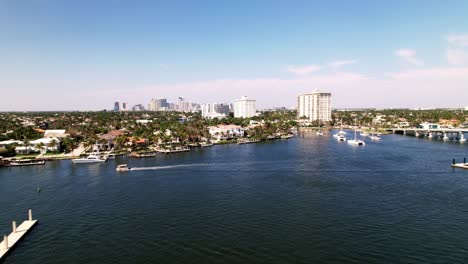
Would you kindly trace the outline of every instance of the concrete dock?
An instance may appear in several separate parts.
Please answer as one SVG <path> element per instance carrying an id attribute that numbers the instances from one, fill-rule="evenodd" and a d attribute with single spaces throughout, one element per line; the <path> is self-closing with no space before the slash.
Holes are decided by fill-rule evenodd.
<path id="1" fill-rule="evenodd" d="M 468 169 L 468 163 L 456 163 L 451 165 L 453 166 L 451 167 L 457 168 Z"/>
<path id="2" fill-rule="evenodd" d="M 29 210 L 28 215 L 29 215 L 28 220 L 26 220 L 17 227 L 16 225 L 16 221 L 12 221 L 12 231 L 8 236 L 6 235 L 3 236 L 3 240 L 0 243 L 0 261 L 4 259 L 7 255 L 19 242 L 33 227 L 37 224 L 38 220 L 33 220 L 32 217 L 32 212 L 33 211 Z"/>

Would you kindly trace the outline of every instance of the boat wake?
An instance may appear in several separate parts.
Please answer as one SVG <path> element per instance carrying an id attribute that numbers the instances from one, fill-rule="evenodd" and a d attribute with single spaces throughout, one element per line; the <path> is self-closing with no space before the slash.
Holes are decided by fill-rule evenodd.
<path id="1" fill-rule="evenodd" d="M 151 170 L 156 170 L 169 169 L 178 168 L 189 167 L 206 166 L 210 164 L 205 163 L 201 163 L 199 164 L 190 164 L 174 165 L 162 166 L 144 167 L 133 167 L 129 169 L 132 171 Z"/>

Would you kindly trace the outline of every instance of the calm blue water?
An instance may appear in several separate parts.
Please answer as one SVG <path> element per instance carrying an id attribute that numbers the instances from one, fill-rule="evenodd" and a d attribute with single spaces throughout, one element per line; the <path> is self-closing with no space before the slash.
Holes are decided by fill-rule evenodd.
<path id="1" fill-rule="evenodd" d="M 115 159 L 104 164 L 74 165 L 69 161 L 48 162 L 44 167 L 0 168 L 0 234 L 10 232 L 11 220 L 24 220 L 30 207 L 40 222 L 3 263 L 288 263 L 468 263 L 468 171 L 454 170 L 449 167 L 452 158 L 468 157 L 468 144 L 446 143 L 395 135 L 384 136 L 381 143 L 370 143 L 360 148 L 337 142 L 329 135 L 319 137 L 312 133 L 306 133 L 294 139 L 247 145 L 227 145 L 195 150 L 191 152 L 145 159 Z M 127 173 L 116 173 L 116 163 L 128 163 L 132 167 L 157 167 L 151 170 L 131 171 Z M 183 167 L 159 167 L 157 166 L 188 165 Z"/>

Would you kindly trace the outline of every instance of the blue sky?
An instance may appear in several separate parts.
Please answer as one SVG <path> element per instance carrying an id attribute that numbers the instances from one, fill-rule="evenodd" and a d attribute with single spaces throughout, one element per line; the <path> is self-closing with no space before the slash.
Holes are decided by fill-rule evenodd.
<path id="1" fill-rule="evenodd" d="M 279 106 L 293 106 L 298 94 L 318 89 L 333 92 L 334 107 L 402 107 L 461 106 L 468 105 L 468 101 L 441 91 L 461 93 L 466 89 L 468 70 L 468 1 L 226 1 L 94 1 L 0 0 L 0 90 L 8 100 L 0 105 L 0 111 L 15 110 L 94 110 L 112 107 L 112 102 L 118 100 L 145 104 L 152 98 L 182 96 L 198 102 L 228 102 L 243 95 L 254 97 L 260 107 Z"/>

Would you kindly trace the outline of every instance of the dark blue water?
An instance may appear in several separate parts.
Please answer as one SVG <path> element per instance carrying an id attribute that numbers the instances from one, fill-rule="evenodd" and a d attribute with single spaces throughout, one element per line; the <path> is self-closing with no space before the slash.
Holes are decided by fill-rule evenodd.
<path id="1" fill-rule="evenodd" d="M 191 152 L 145 159 L 117 159 L 104 164 L 74 165 L 69 161 L 48 162 L 44 167 L 0 168 L 0 234 L 10 232 L 11 220 L 25 220 L 29 207 L 40 222 L 3 263 L 272 263 L 466 263 L 468 259 L 468 171 L 454 170 L 449 167 L 452 158 L 468 157 L 468 145 L 430 141 L 411 137 L 392 135 L 384 136 L 382 142 L 369 144 L 360 148 L 337 142 L 330 135 L 321 137 L 306 133 L 294 139 L 247 145 L 227 145 L 195 150 Z M 157 167 L 151 170 L 132 171 L 118 174 L 115 169 L 117 163 L 128 163 L 132 167 Z M 183 167 L 158 167 L 156 166 L 188 165 Z"/>

